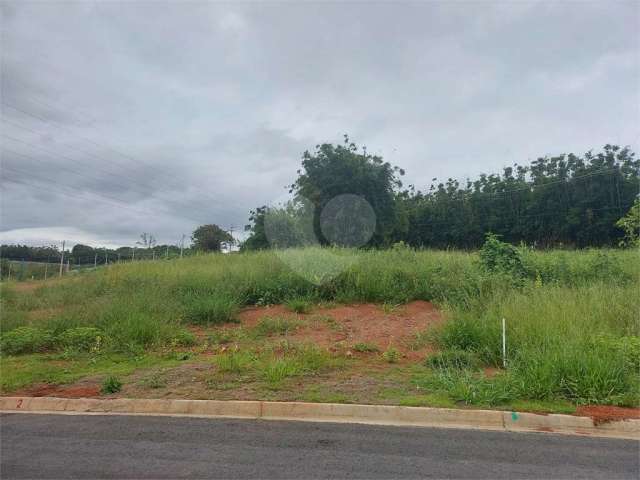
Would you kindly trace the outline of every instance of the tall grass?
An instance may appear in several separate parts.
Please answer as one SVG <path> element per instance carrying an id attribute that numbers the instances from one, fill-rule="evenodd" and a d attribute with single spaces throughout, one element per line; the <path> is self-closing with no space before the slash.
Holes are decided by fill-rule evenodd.
<path id="1" fill-rule="evenodd" d="M 112 350 L 129 351 L 170 343 L 187 324 L 217 324 L 232 321 L 239 307 L 289 302 L 293 310 L 304 310 L 307 301 L 372 302 L 395 304 L 418 299 L 432 301 L 448 310 L 451 320 L 439 337 L 444 349 L 470 351 L 488 365 L 500 365 L 500 319 L 505 317 L 508 325 L 508 365 L 521 394 L 534 398 L 566 397 L 582 401 L 621 401 L 623 396 L 635 393 L 633 350 L 638 334 L 639 252 L 627 250 L 547 251 L 522 250 L 524 277 L 516 281 L 508 275 L 487 272 L 481 265 L 477 253 L 402 249 L 383 251 L 307 249 L 276 253 L 271 251 L 228 255 L 213 254 L 169 261 L 148 261 L 109 266 L 62 280 L 51 280 L 35 290 L 24 290 L 7 282 L 1 285 L 0 326 L 3 335 L 24 325 L 41 329 L 56 338 L 71 328 L 97 327 Z M 284 366 L 274 366 L 274 373 Z"/>

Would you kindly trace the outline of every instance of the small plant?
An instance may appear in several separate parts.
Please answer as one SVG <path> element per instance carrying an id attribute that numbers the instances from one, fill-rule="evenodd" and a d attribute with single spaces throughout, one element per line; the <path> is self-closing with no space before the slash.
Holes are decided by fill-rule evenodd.
<path id="1" fill-rule="evenodd" d="M 103 381 L 101 389 L 101 394 L 111 394 L 119 392 L 121 389 L 123 384 L 117 377 L 113 376 L 109 376 Z"/>
<path id="2" fill-rule="evenodd" d="M 353 350 L 364 353 L 379 352 L 380 350 L 378 346 L 377 345 L 363 342 L 360 342 L 353 345 Z"/>
<path id="3" fill-rule="evenodd" d="M 310 311 L 312 306 L 311 302 L 306 299 L 302 298 L 295 298 L 286 302 L 286 306 L 291 310 L 297 313 L 304 314 Z"/>
<path id="4" fill-rule="evenodd" d="M 401 357 L 401 353 L 394 347 L 390 346 L 386 351 L 382 353 L 382 358 L 388 363 L 397 363 Z"/>
<path id="5" fill-rule="evenodd" d="M 50 332 L 40 329 L 26 326 L 20 327 L 3 334 L 1 344 L 1 349 L 4 354 L 21 354 L 41 352 L 50 349 L 53 345 L 54 339 Z"/>

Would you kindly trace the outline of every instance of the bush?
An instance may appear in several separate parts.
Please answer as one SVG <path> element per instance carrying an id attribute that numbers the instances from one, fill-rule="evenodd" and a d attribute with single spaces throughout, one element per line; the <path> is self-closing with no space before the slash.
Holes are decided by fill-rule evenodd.
<path id="1" fill-rule="evenodd" d="M 123 384 L 119 379 L 114 376 L 109 376 L 103 381 L 101 389 L 101 393 L 106 394 L 111 394 L 119 392 L 121 389 Z"/>
<path id="2" fill-rule="evenodd" d="M 425 364 L 430 367 L 440 369 L 456 369 L 460 370 L 467 369 L 477 369 L 480 364 L 479 360 L 473 352 L 462 350 L 447 350 L 430 356 L 426 359 Z"/>
<path id="3" fill-rule="evenodd" d="M 184 314 L 184 319 L 190 323 L 202 325 L 210 325 L 221 324 L 236 321 L 235 317 L 239 306 L 236 300 L 230 297 L 222 295 L 189 295 L 185 302 L 186 304 Z"/>
<path id="4" fill-rule="evenodd" d="M 104 346 L 104 334 L 100 329 L 92 327 L 77 327 L 66 330 L 58 336 L 58 341 L 62 347 L 71 350 L 85 352 L 94 351 L 98 351 Z"/>
<path id="5" fill-rule="evenodd" d="M 483 266 L 488 272 L 509 274 L 518 277 L 524 277 L 525 271 L 520 253 L 517 248 L 510 244 L 500 241 L 497 235 L 490 233 L 486 235 L 486 240 L 480 251 L 480 258 Z"/>
<path id="6" fill-rule="evenodd" d="M 50 332 L 40 329 L 26 326 L 14 329 L 2 335 L 1 349 L 4 354 L 23 354 L 40 352 L 45 351 L 53 347 L 54 343 L 54 338 Z"/>

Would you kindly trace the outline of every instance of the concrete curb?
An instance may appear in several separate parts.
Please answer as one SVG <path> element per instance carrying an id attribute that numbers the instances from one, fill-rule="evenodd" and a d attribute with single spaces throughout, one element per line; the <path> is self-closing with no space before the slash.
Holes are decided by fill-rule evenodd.
<path id="1" fill-rule="evenodd" d="M 640 439 L 640 420 L 624 420 L 595 425 L 592 418 L 552 414 L 547 415 L 489 410 L 471 410 L 417 407 L 289 402 L 194 400 L 148 399 L 71 399 L 48 397 L 0 397 L 0 412 L 7 413 L 110 414 L 157 415 L 276 420 L 286 420 L 428 427 L 479 429 L 501 431 L 540 432 L 631 439 Z"/>

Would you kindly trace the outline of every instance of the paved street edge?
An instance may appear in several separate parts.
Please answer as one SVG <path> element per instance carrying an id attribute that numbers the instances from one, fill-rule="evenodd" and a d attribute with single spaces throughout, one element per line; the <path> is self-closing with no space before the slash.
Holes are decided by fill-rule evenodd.
<path id="1" fill-rule="evenodd" d="M 640 420 L 635 419 L 595 424 L 592 418 L 557 414 L 540 414 L 506 411 L 369 405 L 288 402 L 157 399 L 72 399 L 48 397 L 0 397 L 0 411 L 6 413 L 26 413 L 156 415 L 284 420 L 370 424 L 379 425 L 476 429 L 503 431 L 542 432 L 640 440 Z"/>

